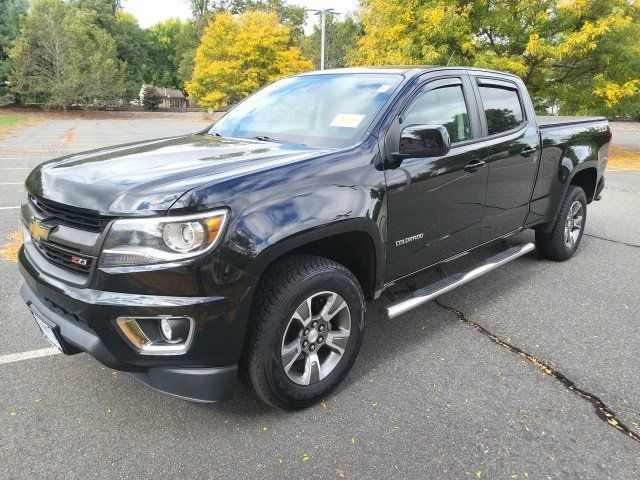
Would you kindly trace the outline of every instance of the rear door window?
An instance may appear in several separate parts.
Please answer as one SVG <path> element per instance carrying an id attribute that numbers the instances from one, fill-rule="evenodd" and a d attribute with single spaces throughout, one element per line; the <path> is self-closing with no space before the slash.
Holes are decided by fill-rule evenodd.
<path id="1" fill-rule="evenodd" d="M 480 86 L 479 88 L 487 123 L 488 133 L 490 135 L 502 133 L 516 128 L 525 122 L 524 116 L 517 90 L 490 86 Z"/>

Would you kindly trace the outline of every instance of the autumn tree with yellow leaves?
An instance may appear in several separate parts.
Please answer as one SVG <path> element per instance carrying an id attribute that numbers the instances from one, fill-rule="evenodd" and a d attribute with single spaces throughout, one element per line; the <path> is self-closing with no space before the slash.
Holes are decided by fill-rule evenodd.
<path id="1" fill-rule="evenodd" d="M 591 112 L 633 114 L 640 112 L 640 6 L 638 0 L 362 0 L 361 18 L 365 32 L 352 56 L 352 63 L 363 65 L 411 64 L 475 66 L 513 72 L 525 80 L 539 108 L 549 105 L 559 105 L 565 113 L 586 113 Z"/>
<path id="2" fill-rule="evenodd" d="M 217 14 L 207 27 L 195 55 L 195 63 L 191 80 L 185 85 L 189 95 L 196 100 L 199 105 L 217 109 L 226 107 L 242 99 L 266 84 L 284 76 L 312 69 L 311 62 L 303 58 L 300 49 L 291 46 L 290 28 L 279 23 L 277 14 L 273 12 L 249 11 L 237 16 L 224 12 Z"/>

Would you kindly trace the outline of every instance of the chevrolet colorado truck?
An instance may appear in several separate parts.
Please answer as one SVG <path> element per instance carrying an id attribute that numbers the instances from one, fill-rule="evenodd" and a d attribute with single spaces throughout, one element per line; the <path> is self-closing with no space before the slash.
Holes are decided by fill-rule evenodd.
<path id="1" fill-rule="evenodd" d="M 44 162 L 29 175 L 21 211 L 25 236 L 18 263 L 25 281 L 20 292 L 47 339 L 66 354 L 86 352 L 108 367 L 127 372 L 151 388 L 182 398 L 205 402 L 228 400 L 232 396 L 239 371 L 245 373 L 261 400 L 285 409 L 305 408 L 325 395 L 345 378 L 359 352 L 365 328 L 365 300 L 374 300 L 397 283 L 529 228 L 535 229 L 535 247 L 541 257 L 562 262 L 575 254 L 584 231 L 588 204 L 601 197 L 611 135 L 605 118 L 537 117 L 523 81 L 511 74 L 467 68 L 408 68 L 404 69 L 349 69 L 307 73 L 279 80 L 239 103 L 211 127 L 198 133 L 95 150 Z M 385 307 L 391 319 L 534 249 L 533 242 L 508 247 L 472 267 L 407 294 Z"/>

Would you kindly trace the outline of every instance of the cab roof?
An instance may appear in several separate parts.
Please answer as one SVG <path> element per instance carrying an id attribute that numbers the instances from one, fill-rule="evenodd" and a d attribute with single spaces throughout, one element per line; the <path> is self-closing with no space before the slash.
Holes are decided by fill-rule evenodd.
<path id="1" fill-rule="evenodd" d="M 510 73 L 493 70 L 462 66 L 440 66 L 418 65 L 394 66 L 378 66 L 356 67 L 340 68 L 336 69 L 318 70 L 299 74 L 303 76 L 309 75 L 340 74 L 369 73 L 385 73 L 401 75 L 409 77 L 425 73 L 429 71 L 440 70 L 462 70 L 472 72 L 481 72 L 519 78 Z"/>

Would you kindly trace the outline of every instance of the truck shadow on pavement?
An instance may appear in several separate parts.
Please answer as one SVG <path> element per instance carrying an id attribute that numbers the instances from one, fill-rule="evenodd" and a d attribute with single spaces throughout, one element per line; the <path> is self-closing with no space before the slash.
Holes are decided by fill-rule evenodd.
<path id="1" fill-rule="evenodd" d="M 384 310 L 387 304 L 395 300 L 394 295 L 399 296 L 406 292 L 427 284 L 438 278 L 435 273 L 427 273 L 400 285 L 376 300 L 367 303 L 366 326 L 364 341 L 354 367 L 340 386 L 329 395 L 328 399 L 345 394 L 351 387 L 369 373 L 379 369 L 405 352 L 414 350 L 421 344 L 439 336 L 442 331 L 451 328 L 456 319 L 449 315 L 443 315 L 440 309 L 435 303 L 431 302 L 398 319 L 392 320 L 385 319 Z M 226 404 L 219 404 L 215 407 L 242 416 L 272 412 L 275 416 L 283 413 L 265 405 L 258 400 L 252 390 L 247 379 L 240 378 L 232 401 Z M 524 282 L 530 275 L 527 269 L 516 269 L 513 273 L 513 280 L 519 283 Z M 480 252 L 476 255 L 470 255 L 459 263 L 459 268 L 482 259 L 486 252 Z M 540 258 L 535 252 L 522 258 L 532 262 L 539 262 Z M 473 295 L 473 287 L 468 287 L 469 295 Z M 494 289 L 493 295 L 498 295 L 501 289 Z M 501 250 L 500 246 L 491 248 L 496 252 Z M 485 296 L 484 300 L 491 302 L 493 298 Z M 493 275 L 500 275 L 500 269 Z M 459 291 L 465 291 L 463 286 Z"/>
<path id="2" fill-rule="evenodd" d="M 477 331 L 497 345 L 526 360 L 549 377 L 561 383 L 566 389 L 592 404 L 595 413 L 601 420 L 632 439 L 640 442 L 640 436 L 619 419 L 614 411 L 596 395 L 579 386 L 564 374 L 550 366 L 547 362 L 499 337 L 474 320 L 468 317 L 459 309 L 446 300 L 437 299 L 398 319 L 388 321 L 383 314 L 385 306 L 399 296 L 434 281 L 438 277 L 433 272 L 415 278 L 385 294 L 380 299 L 367 303 L 367 326 L 364 340 L 360 354 L 352 370 L 343 383 L 326 398 L 330 401 L 347 394 L 349 390 L 371 373 L 427 342 L 440 336 L 446 330 L 454 327 L 451 322 L 459 322 Z M 270 419 L 283 418 L 292 413 L 272 408 L 262 403 L 253 392 L 247 379 L 240 376 L 233 399 L 229 402 L 211 405 L 193 403 L 187 404 L 189 409 L 207 415 L 230 417 L 246 421 L 257 418 Z M 508 281 L 513 285 L 523 285 L 531 280 L 532 272 L 543 260 L 534 252 L 519 259 L 520 268 L 511 268 Z M 502 269 L 484 278 L 483 302 L 491 304 L 504 294 L 500 277 Z M 466 256 L 456 265 L 449 266 L 446 270 L 455 271 L 484 257 L 486 251 Z M 465 304 L 472 303 L 477 291 L 470 285 L 458 289 L 459 301 Z M 131 385 L 124 388 L 141 388 L 131 379 Z M 530 240 L 530 233 L 525 233 L 522 240 Z M 502 246 L 488 248 L 498 253 Z M 142 395 L 154 395 L 145 390 Z M 120 392 L 114 391 L 112 396 L 117 397 Z"/>

